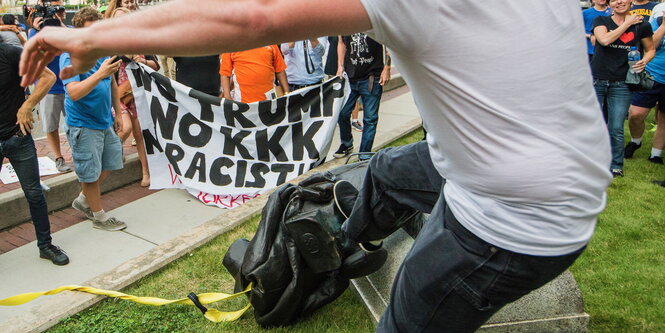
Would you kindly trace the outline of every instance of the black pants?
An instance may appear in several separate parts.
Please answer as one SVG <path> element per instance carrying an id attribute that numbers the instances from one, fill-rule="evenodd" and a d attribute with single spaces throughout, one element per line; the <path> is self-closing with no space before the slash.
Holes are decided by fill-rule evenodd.
<path id="1" fill-rule="evenodd" d="M 445 182 L 432 165 L 426 142 L 421 142 L 393 149 L 382 150 L 371 159 L 365 180 L 352 214 L 342 227 L 352 240 L 363 241 L 382 239 L 399 228 L 397 221 L 417 210 L 431 214 L 403 262 L 394 281 L 390 302 L 380 322 L 376 332 L 474 332 L 500 308 L 550 281 L 566 270 L 581 253 L 583 249 L 565 256 L 545 257 L 524 255 L 498 248 L 482 240 L 463 227 L 448 208 L 443 193 Z"/>

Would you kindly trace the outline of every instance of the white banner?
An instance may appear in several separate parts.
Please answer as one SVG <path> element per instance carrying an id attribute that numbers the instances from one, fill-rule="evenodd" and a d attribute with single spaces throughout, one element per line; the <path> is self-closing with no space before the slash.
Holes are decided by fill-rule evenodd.
<path id="1" fill-rule="evenodd" d="M 176 188 L 185 189 L 206 204 L 226 208 L 233 208 L 257 196 L 262 192 L 280 185 L 322 163 L 327 155 L 341 109 L 346 101 L 349 91 L 346 79 L 334 78 L 322 84 L 306 88 L 276 99 L 247 104 L 224 99 L 205 94 L 171 80 L 143 65 L 131 64 L 128 68 L 139 119 L 145 142 L 151 178 L 151 189 Z"/>

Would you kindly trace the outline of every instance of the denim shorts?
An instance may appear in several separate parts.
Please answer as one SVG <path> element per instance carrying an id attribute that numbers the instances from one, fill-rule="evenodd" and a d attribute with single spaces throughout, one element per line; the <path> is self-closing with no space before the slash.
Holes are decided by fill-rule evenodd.
<path id="1" fill-rule="evenodd" d="M 67 133 L 67 137 L 72 150 L 72 156 L 76 173 L 80 182 L 85 183 L 95 183 L 99 178 L 101 171 L 106 170 L 110 171 L 122 169 L 123 165 L 122 158 L 122 144 L 118 136 L 114 131 L 112 127 L 102 130 L 91 129 L 82 127 L 69 127 Z"/>

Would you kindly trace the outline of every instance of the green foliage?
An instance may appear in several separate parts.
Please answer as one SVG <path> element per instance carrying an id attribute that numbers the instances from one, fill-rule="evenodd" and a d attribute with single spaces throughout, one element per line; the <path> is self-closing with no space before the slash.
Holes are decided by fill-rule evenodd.
<path id="1" fill-rule="evenodd" d="M 653 133 L 646 130 L 642 146 L 631 159 L 626 160 L 624 166 L 625 177 L 615 179 L 609 189 L 607 207 L 599 217 L 596 232 L 587 249 L 571 269 L 583 293 L 585 309 L 591 316 L 591 332 L 665 332 L 665 252 L 665 206 L 662 201 L 665 197 L 665 188 L 654 185 L 650 182 L 656 179 L 665 180 L 665 167 L 651 163 L 646 159 L 650 154 Z M 652 116 L 647 121 L 647 128 L 651 128 Z M 628 140 L 630 132 L 626 126 L 625 133 Z"/>

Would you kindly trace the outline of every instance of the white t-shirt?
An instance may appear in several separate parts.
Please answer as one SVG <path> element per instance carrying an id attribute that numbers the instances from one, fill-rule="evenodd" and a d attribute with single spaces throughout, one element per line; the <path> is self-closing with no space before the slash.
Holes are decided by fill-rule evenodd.
<path id="1" fill-rule="evenodd" d="M 361 0 L 369 15 L 373 28 L 368 34 L 390 48 L 395 64 L 410 87 L 428 133 L 429 148 L 434 165 L 447 182 L 444 193 L 448 205 L 461 224 L 482 239 L 498 247 L 525 254 L 549 256 L 566 254 L 582 248 L 593 234 L 597 216 L 605 206 L 605 191 L 611 180 L 609 137 L 592 84 L 586 49 L 583 24 L 578 3 L 573 1 L 525 0 L 478 1 L 460 0 Z"/>
<path id="2" fill-rule="evenodd" d="M 653 8 L 651 16 L 649 20 L 649 22 L 653 22 L 655 20 L 659 17 L 663 16 L 663 11 L 665 11 L 665 3 L 661 3 L 659 4 L 658 4 Z"/>

